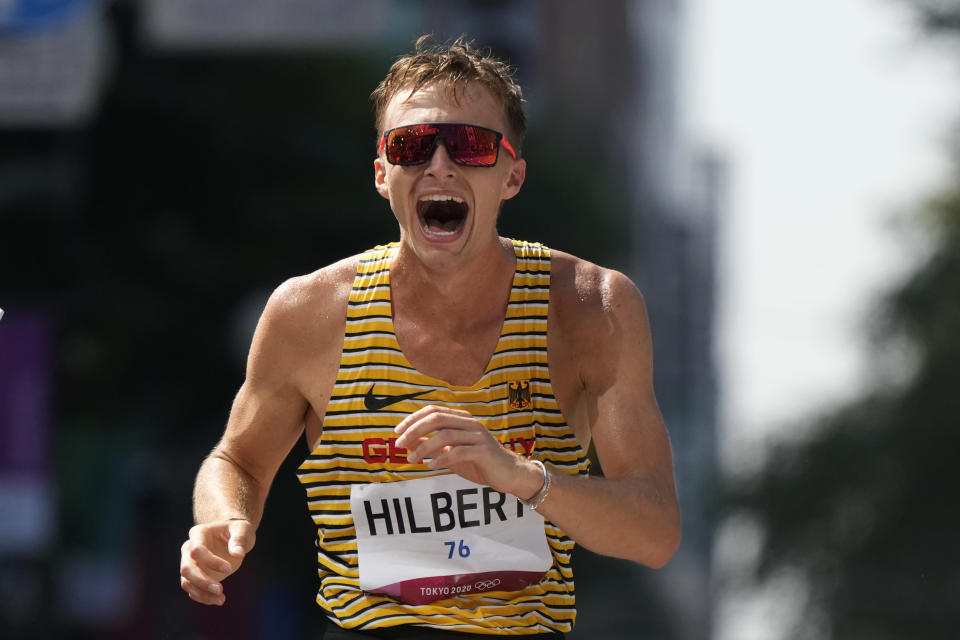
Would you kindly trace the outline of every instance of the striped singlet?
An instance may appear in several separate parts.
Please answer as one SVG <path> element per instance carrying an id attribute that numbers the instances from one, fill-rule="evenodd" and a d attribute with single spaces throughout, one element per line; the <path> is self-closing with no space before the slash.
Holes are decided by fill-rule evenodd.
<path id="1" fill-rule="evenodd" d="M 316 526 L 320 585 L 317 602 L 337 625 L 350 629 L 373 629 L 413 625 L 465 632 L 516 635 L 571 630 L 575 619 L 574 584 L 570 556 L 575 543 L 561 530 L 546 520 L 544 526 L 552 564 L 539 583 L 514 592 L 496 591 L 452 597 L 416 606 L 360 590 L 356 532 L 351 514 L 350 497 L 352 485 L 411 480 L 449 473 L 405 461 L 405 450 L 393 446 L 394 428 L 406 416 L 427 404 L 442 405 L 471 412 L 505 447 L 539 460 L 555 472 L 588 474 L 588 458 L 561 413 L 552 390 L 547 359 L 547 318 L 550 288 L 550 252 L 544 246 L 514 240 L 516 268 L 506 314 L 497 346 L 480 381 L 469 387 L 454 386 L 418 372 L 404 356 L 393 330 L 389 270 L 399 244 L 379 246 L 362 254 L 349 298 L 340 368 L 324 417 L 321 441 L 300 466 L 298 476 L 307 491 L 309 511 Z M 401 396 L 400 401 L 381 407 L 376 400 Z"/>

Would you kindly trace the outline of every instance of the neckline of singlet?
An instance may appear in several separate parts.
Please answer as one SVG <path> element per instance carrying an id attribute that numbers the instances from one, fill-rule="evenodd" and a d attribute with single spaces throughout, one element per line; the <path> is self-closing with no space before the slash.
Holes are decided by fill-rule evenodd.
<path id="1" fill-rule="evenodd" d="M 500 349 L 507 326 L 507 315 L 512 304 L 525 302 L 526 293 L 517 294 L 518 291 L 524 292 L 520 278 L 520 261 L 532 259 L 543 261 L 544 255 L 523 255 L 532 248 L 539 248 L 539 246 L 511 239 L 515 262 L 514 272 L 511 282 L 511 289 L 507 305 L 504 309 L 496 346 L 487 359 L 483 372 L 477 381 L 471 385 L 454 385 L 445 380 L 423 373 L 410 362 L 397 338 L 395 329 L 390 271 L 391 263 L 399 249 L 399 243 L 391 243 L 382 257 L 376 270 L 379 274 L 380 283 L 386 287 L 389 310 L 389 329 L 390 337 L 404 365 L 431 384 L 444 387 L 453 392 L 467 392 L 483 390 L 491 373 L 491 364 Z M 547 258 L 548 269 L 545 273 L 549 275 L 549 259 Z"/>

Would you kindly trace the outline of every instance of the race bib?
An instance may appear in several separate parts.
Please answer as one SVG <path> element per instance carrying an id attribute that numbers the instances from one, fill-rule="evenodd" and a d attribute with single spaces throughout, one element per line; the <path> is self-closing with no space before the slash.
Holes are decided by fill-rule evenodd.
<path id="1" fill-rule="evenodd" d="M 451 474 L 441 476 L 397 482 L 356 485 L 351 490 L 351 510 L 356 528 L 360 587 L 367 592 L 384 594 L 409 604 L 419 605 L 454 596 L 494 591 L 517 591 L 537 582 L 552 564 L 542 516 L 522 505 L 517 498 Z"/>

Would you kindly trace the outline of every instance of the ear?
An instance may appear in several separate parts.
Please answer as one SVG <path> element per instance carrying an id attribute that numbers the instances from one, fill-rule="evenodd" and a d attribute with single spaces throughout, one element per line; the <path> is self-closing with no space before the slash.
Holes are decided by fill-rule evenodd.
<path id="1" fill-rule="evenodd" d="M 389 190 L 389 186 L 386 181 L 386 167 L 382 158 L 378 158 L 374 160 L 375 178 L 375 188 L 382 197 L 389 200 L 390 196 Z"/>
<path id="2" fill-rule="evenodd" d="M 519 159 L 514 161 L 504 182 L 501 191 L 501 200 L 507 200 L 517 195 L 525 179 L 526 167 L 526 163 L 525 159 Z"/>

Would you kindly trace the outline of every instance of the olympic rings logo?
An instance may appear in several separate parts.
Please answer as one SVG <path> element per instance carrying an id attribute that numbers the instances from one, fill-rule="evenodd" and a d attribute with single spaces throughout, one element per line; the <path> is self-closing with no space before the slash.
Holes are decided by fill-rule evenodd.
<path id="1" fill-rule="evenodd" d="M 478 591 L 486 591 L 491 590 L 500 584 L 502 580 L 498 579 L 478 581 L 473 587 Z"/>

